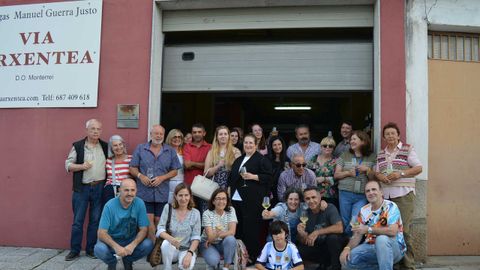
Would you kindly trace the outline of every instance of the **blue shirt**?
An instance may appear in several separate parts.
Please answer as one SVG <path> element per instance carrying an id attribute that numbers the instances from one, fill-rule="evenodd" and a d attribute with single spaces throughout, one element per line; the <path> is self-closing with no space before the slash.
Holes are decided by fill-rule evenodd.
<path id="1" fill-rule="evenodd" d="M 136 237 L 139 227 L 149 227 L 149 221 L 147 217 L 146 208 L 144 203 L 140 198 L 135 198 L 128 208 L 125 209 L 121 204 L 120 199 L 117 197 L 108 201 L 105 206 L 102 213 L 99 225 L 99 229 L 105 229 L 114 241 L 118 242 L 122 240 L 132 240 Z"/>
<path id="2" fill-rule="evenodd" d="M 175 149 L 164 143 L 159 154 L 156 158 L 155 155 L 150 149 L 151 142 L 147 143 L 138 145 L 134 152 L 130 163 L 130 167 L 137 167 L 142 174 L 146 176 L 148 168 L 153 168 L 153 177 L 164 175 L 173 170 L 177 170 L 182 168 Z M 137 181 L 137 196 L 147 202 L 168 202 L 169 184 L 169 180 L 162 182 L 158 187 L 146 187 L 141 181 Z"/>

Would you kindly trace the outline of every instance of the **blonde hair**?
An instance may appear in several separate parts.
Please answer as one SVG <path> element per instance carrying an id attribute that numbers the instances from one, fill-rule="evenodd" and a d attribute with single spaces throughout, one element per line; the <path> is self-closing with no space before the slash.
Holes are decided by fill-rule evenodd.
<path id="1" fill-rule="evenodd" d="M 170 130 L 167 136 L 165 141 L 168 145 L 172 146 L 172 142 L 173 138 L 177 132 L 178 133 L 179 133 L 181 137 L 181 141 L 180 148 L 181 150 L 183 146 L 183 141 L 184 137 L 183 133 L 178 129 L 174 129 Z"/>
<path id="2" fill-rule="evenodd" d="M 336 142 L 335 141 L 331 136 L 326 136 L 328 137 L 324 137 L 321 141 L 320 144 L 323 145 L 334 144 L 332 145 L 336 146 Z"/>
<path id="3" fill-rule="evenodd" d="M 214 138 L 212 144 L 211 152 L 212 154 L 212 162 L 208 165 L 213 166 L 219 162 L 221 158 L 220 155 L 221 148 L 217 138 L 217 136 L 220 130 L 224 129 L 227 131 L 228 139 L 227 143 L 225 147 L 225 158 L 224 156 L 225 164 L 227 170 L 230 170 L 233 163 L 236 158 L 235 157 L 234 146 L 231 144 L 230 139 L 230 132 L 227 126 L 221 125 L 223 126 L 218 126 L 215 131 Z"/>

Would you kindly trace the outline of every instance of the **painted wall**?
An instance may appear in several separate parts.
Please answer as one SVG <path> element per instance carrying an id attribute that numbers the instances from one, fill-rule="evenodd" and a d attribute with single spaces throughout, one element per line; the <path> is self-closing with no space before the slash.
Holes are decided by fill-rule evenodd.
<path id="1" fill-rule="evenodd" d="M 112 134 L 119 134 L 125 138 L 131 152 L 137 144 L 147 139 L 147 113 L 149 82 L 152 6 L 152 0 L 103 0 L 103 16 L 98 107 L 86 109 L 0 109 L 0 147 L 2 154 L 0 158 L 0 179 L 2 194 L 0 198 L 0 212 L 2 216 L 0 224 L 0 245 L 60 248 L 69 248 L 70 230 L 72 220 L 71 199 L 72 176 L 64 170 L 64 162 L 73 141 L 80 139 L 85 135 L 85 121 L 90 118 L 99 118 L 103 123 L 103 139 L 107 140 Z M 140 129 L 116 129 L 116 105 L 120 103 L 140 104 Z M 49 2 L 45 1 L 0 0 L 0 6 Z"/>
<path id="2" fill-rule="evenodd" d="M 429 124 L 430 128 L 429 145 L 429 161 L 430 171 L 428 185 L 428 255 L 480 255 L 480 235 L 477 230 L 480 226 L 480 215 L 478 214 L 480 182 L 478 176 L 480 170 L 478 166 L 478 154 L 480 150 L 480 145 L 473 137 L 480 133 L 480 122 L 476 120 L 480 114 L 480 94 L 478 90 L 480 69 L 480 63 L 470 63 L 434 60 L 429 60 Z"/>

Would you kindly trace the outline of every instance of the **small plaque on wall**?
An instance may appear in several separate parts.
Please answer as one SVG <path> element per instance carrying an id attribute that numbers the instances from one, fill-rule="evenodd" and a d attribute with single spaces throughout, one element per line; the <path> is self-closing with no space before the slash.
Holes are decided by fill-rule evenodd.
<path id="1" fill-rule="evenodd" d="M 139 126 L 139 104 L 118 104 L 117 107 L 117 128 L 138 128 Z"/>

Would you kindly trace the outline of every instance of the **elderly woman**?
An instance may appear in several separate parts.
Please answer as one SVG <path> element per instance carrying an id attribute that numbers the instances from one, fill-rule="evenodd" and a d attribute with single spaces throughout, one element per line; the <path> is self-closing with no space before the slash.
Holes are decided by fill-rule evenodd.
<path id="1" fill-rule="evenodd" d="M 269 195 L 269 186 L 271 185 L 272 175 L 271 164 L 267 158 L 260 154 L 257 150 L 257 143 L 256 138 L 252 133 L 245 136 L 243 143 L 245 154 L 236 159 L 232 166 L 232 170 L 228 182 L 233 205 L 238 214 L 238 222 L 236 237 L 242 239 L 246 245 L 250 258 L 250 265 L 254 263 L 260 251 L 259 238 L 260 240 L 260 232 L 263 222 L 261 217 L 263 197 Z"/>
<path id="2" fill-rule="evenodd" d="M 220 269 L 220 261 L 222 255 L 224 259 L 223 269 L 226 270 L 233 263 L 236 247 L 236 240 L 234 236 L 236 231 L 237 219 L 235 209 L 231 206 L 231 202 L 226 189 L 218 188 L 220 189 L 215 190 L 208 204 L 208 209 L 203 213 L 202 224 L 204 230 L 202 236 L 202 241 L 200 245 L 200 250 L 206 262 L 210 268 Z"/>
<path id="3" fill-rule="evenodd" d="M 352 235 L 350 222 L 352 218 L 357 216 L 360 210 L 367 202 L 364 192 L 364 188 L 367 181 L 374 178 L 373 168 L 376 162 L 376 155 L 371 151 L 370 138 L 368 134 L 362 131 L 353 131 L 350 141 L 350 150 L 341 154 L 337 161 L 334 177 L 338 180 L 340 212 L 346 235 Z"/>
<path id="4" fill-rule="evenodd" d="M 208 177 L 213 177 L 213 181 L 217 182 L 221 188 L 226 188 L 228 179 L 233 163 L 241 154 L 240 150 L 236 148 L 231 144 L 230 140 L 229 129 L 225 126 L 220 126 L 216 128 L 211 148 L 208 153 L 206 157 L 205 163 L 204 172 Z"/>
<path id="5" fill-rule="evenodd" d="M 320 143 L 321 147 L 321 153 L 313 158 L 311 167 L 314 171 L 316 176 L 316 180 L 321 194 L 323 199 L 329 203 L 334 204 L 337 208 L 339 207 L 338 200 L 338 187 L 336 182 L 334 176 L 336 165 L 336 160 L 333 156 L 333 152 L 336 145 L 335 140 L 331 136 L 327 136 L 322 139 Z"/>
<path id="6" fill-rule="evenodd" d="M 157 228 L 156 236 L 165 239 L 162 244 L 161 248 L 162 254 L 162 259 L 165 270 L 172 270 L 172 262 L 178 262 L 179 269 L 193 269 L 197 255 L 196 250 L 199 244 L 201 227 L 200 214 L 198 210 L 194 208 L 193 196 L 189 187 L 183 183 L 175 187 L 173 204 L 170 208 L 170 204 L 166 204 L 161 215 L 161 218 Z M 166 227 L 170 209 L 172 212 L 169 228 Z"/>
<path id="7" fill-rule="evenodd" d="M 171 146 L 176 150 L 177 156 L 181 165 L 181 168 L 177 170 L 177 176 L 170 178 L 169 184 L 169 188 L 168 203 L 172 203 L 173 201 L 174 191 L 176 186 L 184 181 L 183 160 L 183 144 L 184 140 L 183 135 L 181 131 L 177 129 L 172 129 L 168 134 L 166 139 L 166 143 Z"/>
<path id="8" fill-rule="evenodd" d="M 121 136 L 117 135 L 113 135 L 109 140 L 108 147 L 108 157 L 106 161 L 106 166 L 107 180 L 103 190 L 102 201 L 102 205 L 104 205 L 111 199 L 115 197 L 123 179 L 131 178 L 129 170 L 129 164 L 131 160 L 132 156 L 127 154 L 127 148 L 124 140 Z"/>
<path id="9" fill-rule="evenodd" d="M 415 195 L 415 177 L 422 172 L 422 165 L 414 149 L 411 145 L 400 142 L 400 130 L 395 123 L 390 122 L 384 125 L 382 133 L 387 146 L 377 154 L 377 162 L 375 175 L 382 184 L 384 198 L 392 201 L 396 203 L 401 213 L 403 224 L 403 233 L 407 247 L 407 251 L 402 261 L 404 269 L 414 269 L 414 257 L 410 234 L 410 225 L 412 220 L 414 207 Z"/>

